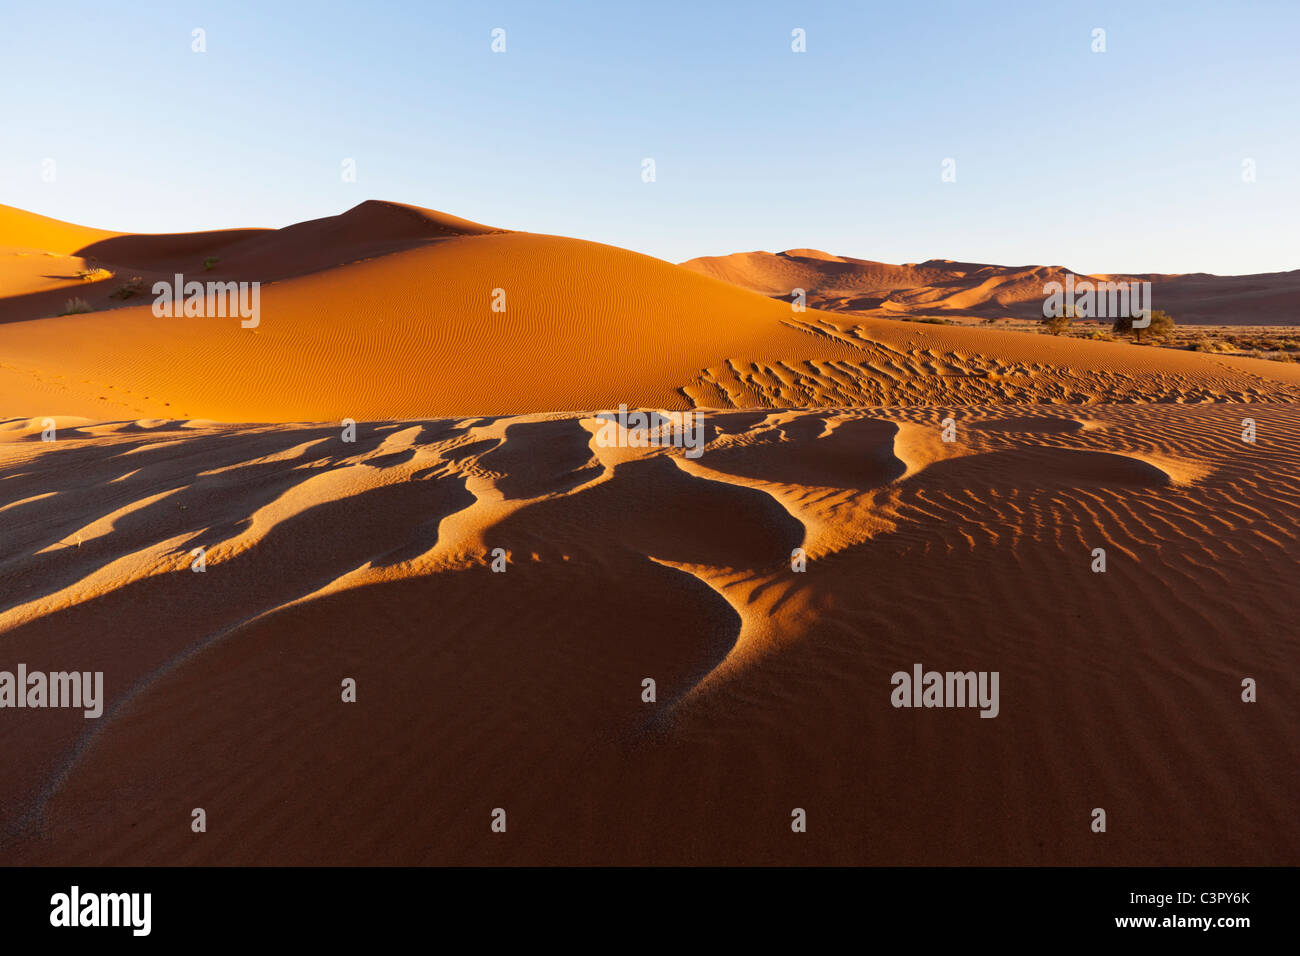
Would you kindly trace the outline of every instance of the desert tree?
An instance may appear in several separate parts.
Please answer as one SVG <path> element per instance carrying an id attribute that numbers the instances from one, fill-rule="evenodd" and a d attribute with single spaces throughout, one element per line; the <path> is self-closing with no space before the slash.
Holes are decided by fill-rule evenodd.
<path id="1" fill-rule="evenodd" d="M 1066 304 L 1059 315 L 1047 316 L 1042 319 L 1042 324 L 1047 332 L 1053 336 L 1057 336 L 1066 331 L 1069 327 L 1075 315 L 1075 307 L 1071 304 Z"/>
<path id="2" fill-rule="evenodd" d="M 1154 337 L 1160 337 L 1170 334 L 1174 330 L 1175 322 L 1172 316 L 1161 310 L 1153 310 L 1150 315 L 1150 324 L 1145 327 L 1134 327 L 1133 323 L 1134 319 L 1130 316 L 1117 316 L 1113 329 L 1114 333 L 1133 335 L 1136 341 L 1141 342 L 1143 333 L 1149 333 Z"/>

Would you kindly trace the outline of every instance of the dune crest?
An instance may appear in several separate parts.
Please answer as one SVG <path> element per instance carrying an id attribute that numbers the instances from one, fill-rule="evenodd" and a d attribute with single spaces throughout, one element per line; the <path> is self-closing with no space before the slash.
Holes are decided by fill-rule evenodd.
<path id="1" fill-rule="evenodd" d="M 888 315 L 951 315 L 976 319 L 1009 318 L 1040 319 L 1045 283 L 1064 282 L 1071 270 L 1061 266 L 1006 266 L 941 259 L 898 265 L 838 256 L 816 250 L 796 249 L 778 253 L 756 252 L 690 259 L 681 266 L 768 296 L 789 298 L 793 289 L 804 288 L 809 306 L 836 312 Z M 1300 269 L 1291 272 L 1238 276 L 1198 274 L 1076 274 L 1078 279 L 1102 282 L 1151 282 L 1155 307 L 1171 313 L 1182 324 L 1264 325 L 1300 325 Z"/>
<path id="2" fill-rule="evenodd" d="M 273 422 L 400 418 L 634 407 L 819 407 L 844 405 L 1136 401 L 1189 402 L 1296 399 L 1300 369 L 1276 363 L 957 327 L 920 326 L 874 317 L 810 310 L 798 313 L 766 293 L 828 274 L 837 276 L 837 293 L 876 294 L 905 274 L 923 285 L 881 300 L 885 307 L 972 308 L 984 300 L 1019 301 L 1052 272 L 940 262 L 898 267 L 801 250 L 730 257 L 747 275 L 764 277 L 753 292 L 721 280 L 736 275 L 716 263 L 681 266 L 595 242 L 499 229 L 417 207 L 370 200 L 338 215 L 274 230 L 231 230 L 170 236 L 108 235 L 10 211 L 15 239 L 41 239 L 73 251 L 52 274 L 49 256 L 12 251 L 0 261 L 10 275 L 26 276 L 0 304 L 0 413 L 12 418 L 59 416 Z M 260 284 L 260 316 L 248 324 L 218 316 L 155 317 L 151 305 L 154 282 L 172 284 L 177 273 L 199 282 Z M 75 295 L 90 312 L 56 316 Z"/>
<path id="3" fill-rule="evenodd" d="M 1237 703 L 1241 676 L 1267 672 L 1268 702 L 1300 696 L 1294 641 L 1276 630 L 1292 613 L 1300 483 L 1300 365 L 889 318 L 912 309 L 958 312 L 1021 305 L 1057 267 L 1007 268 L 940 259 L 897 267 L 803 248 L 676 265 L 608 245 L 491 227 L 416 207 L 367 201 L 339 215 L 285 227 L 146 236 L 106 233 L 7 211 L 0 323 L 1 634 L 11 660 L 105 673 L 104 714 L 21 708 L 0 720 L 0 854 L 16 863 L 172 864 L 579 863 L 1167 864 L 1295 863 L 1296 729 L 1285 706 Z M 1000 673 L 1005 696 L 994 721 L 958 709 L 903 714 L 890 705 L 890 674 L 916 663 Z M 176 274 L 202 282 L 257 283 L 259 316 L 154 314 L 150 291 Z M 607 439 L 604 411 L 703 410 L 702 447 Z M 1103 802 L 1126 838 L 1098 841 L 1084 821 Z M 510 840 L 491 839 L 478 808 L 510 807 Z M 196 841 L 183 822 L 198 793 L 216 827 Z M 788 808 L 804 808 L 812 825 L 792 841 Z M 825 308 L 791 309 L 792 286 Z M 361 704 L 340 702 L 343 680 L 355 680 Z M 74 295 L 91 310 L 54 315 Z"/>
<path id="4" fill-rule="evenodd" d="M 1294 645 L 1275 630 L 1290 611 L 1300 477 L 1294 406 L 1193 406 L 912 408 L 724 412 L 707 416 L 712 440 L 698 462 L 665 448 L 608 460 L 578 415 L 361 423 L 351 444 L 332 426 L 118 422 L 45 443 L 32 423 L 7 423 L 13 439 L 0 445 L 0 474 L 8 490 L 0 627 L 10 658 L 49 668 L 67 659 L 106 673 L 109 705 L 97 722 L 64 712 L 15 710 L 0 725 L 0 748 L 17 757 L 0 782 L 0 851 L 18 863 L 862 863 L 1167 864 L 1295 862 L 1293 727 L 1285 707 L 1264 707 L 1241 720 L 1237 678 Z M 1002 672 L 1004 703 L 995 725 L 955 711 L 902 717 L 889 706 L 889 673 L 920 660 Z M 1101 791 L 1129 838 L 1102 842 L 1077 822 Z M 197 841 L 174 819 L 198 792 L 220 829 Z M 509 807 L 519 837 L 488 842 L 478 804 Z M 795 842 L 777 813 L 793 799 L 820 825 Z M 1270 689 L 1284 701 L 1300 693 L 1294 668 L 1270 668 Z M 364 707 L 338 704 L 340 675 L 357 679 Z M 1259 418 L 1260 443 L 1244 449 L 1238 434 L 1244 413 Z M 307 791 L 329 813 L 308 813 L 283 794 Z M 940 442 L 941 419 L 952 414 L 960 440 Z M 1109 552 L 1106 575 L 1089 570 L 1097 545 Z M 197 546 L 208 551 L 203 575 L 188 570 Z M 653 706 L 640 697 L 646 675 L 658 682 Z M 792 574 L 793 549 L 806 551 L 807 567 Z"/>

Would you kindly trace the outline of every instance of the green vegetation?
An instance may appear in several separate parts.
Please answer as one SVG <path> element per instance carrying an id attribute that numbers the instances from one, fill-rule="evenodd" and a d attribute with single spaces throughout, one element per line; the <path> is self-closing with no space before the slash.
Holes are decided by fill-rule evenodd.
<path id="1" fill-rule="evenodd" d="M 1172 316 L 1162 310 L 1153 310 L 1150 315 L 1150 324 L 1145 327 L 1134 327 L 1132 317 L 1121 316 L 1116 319 L 1112 332 L 1123 335 L 1132 335 L 1137 342 L 1141 342 L 1144 333 L 1149 333 L 1154 339 L 1172 334 L 1175 328 L 1175 322 Z"/>
<path id="2" fill-rule="evenodd" d="M 143 290 L 144 284 L 142 277 L 136 276 L 111 293 L 112 297 L 117 299 L 124 300 L 128 299 L 138 294 Z"/>
<path id="3" fill-rule="evenodd" d="M 1072 319 L 1071 315 L 1065 314 L 1057 316 L 1045 317 L 1042 321 L 1045 331 L 1052 335 L 1057 336 L 1068 330 Z"/>

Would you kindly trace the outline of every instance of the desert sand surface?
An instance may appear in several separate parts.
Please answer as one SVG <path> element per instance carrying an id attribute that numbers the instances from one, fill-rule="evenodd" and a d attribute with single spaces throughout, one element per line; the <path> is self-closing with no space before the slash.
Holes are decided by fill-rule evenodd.
<path id="1" fill-rule="evenodd" d="M 724 276 L 581 240 L 503 230 L 414 207 L 369 201 L 339 216 L 289 227 L 148 238 L 80 228 L 5 208 L 0 223 L 0 648 L 0 669 L 103 671 L 106 712 L 9 709 L 0 722 L 0 861 L 27 864 L 1299 864 L 1300 636 L 1293 625 L 1300 524 L 1300 368 L 1283 363 L 790 307 Z M 256 329 L 229 317 L 156 318 L 147 300 L 111 298 L 123 279 L 165 280 L 178 269 L 197 278 L 265 282 Z M 1000 673 L 1000 712 L 892 707 L 892 673 L 925 668 Z M 703 414 L 705 450 L 602 444 L 599 412 L 622 406 Z M 95 311 L 54 315 L 75 294 Z M 1258 702 L 1242 702 L 1242 679 L 1258 681 Z M 1107 833 L 1089 828 L 1096 807 L 1107 810 Z M 505 834 L 489 829 L 495 808 L 509 815 Z M 207 832 L 191 831 L 194 807 L 206 810 Z M 807 812 L 807 832 L 791 831 L 793 809 Z M 356 680 L 356 703 L 340 699 L 344 679 Z"/>
<path id="2" fill-rule="evenodd" d="M 1041 319 L 1045 283 L 1062 282 L 1071 271 L 1063 266 L 1010 266 L 943 260 L 898 265 L 836 255 L 813 249 L 793 249 L 773 254 L 763 251 L 690 259 L 682 267 L 765 295 L 789 300 L 793 289 L 804 288 L 809 306 L 831 311 L 887 315 L 943 315 L 955 317 Z M 1074 273 L 1079 279 L 1117 282 L 1151 281 L 1154 307 L 1173 314 L 1181 325 L 1300 325 L 1300 270 L 1286 272 L 1237 276 L 1220 276 L 1201 273 L 1177 275 L 1147 273 L 1093 275 Z"/>
<path id="3" fill-rule="evenodd" d="M 244 422 L 372 420 L 630 407 L 662 408 L 1019 402 L 1291 401 L 1300 393 L 1300 366 L 1134 347 L 1124 343 L 1061 341 L 993 329 L 926 326 L 812 310 L 796 313 L 786 304 L 654 258 L 583 240 L 497 230 L 416 207 L 368 201 L 337 217 L 271 231 L 236 230 L 183 237 L 86 237 L 15 211 L 8 213 L 3 276 L 20 288 L 57 280 L 59 288 L 7 297 L 0 306 L 0 405 L 10 417 L 175 418 Z M 179 272 L 202 281 L 262 281 L 259 323 L 250 329 L 233 317 L 156 317 L 149 289 Z M 68 265 L 60 272 L 32 247 L 53 237 L 79 261 L 113 272 L 114 278 L 85 282 Z M 77 294 L 97 310 L 59 317 L 57 302 Z M 145 291 L 125 301 L 110 298 L 124 277 L 139 277 Z M 504 292 L 504 311 L 493 311 L 494 289 Z M 125 260 L 88 256 L 118 250 Z"/>

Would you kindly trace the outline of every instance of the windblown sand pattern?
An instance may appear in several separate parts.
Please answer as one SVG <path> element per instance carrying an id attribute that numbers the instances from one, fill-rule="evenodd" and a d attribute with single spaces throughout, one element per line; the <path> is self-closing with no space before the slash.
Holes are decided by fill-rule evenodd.
<path id="1" fill-rule="evenodd" d="M 108 709 L 97 721 L 68 710 L 7 710 L 0 729 L 0 860 L 25 864 L 460 863 L 1286 864 L 1299 863 L 1300 637 L 1294 624 L 1300 504 L 1300 367 L 1282 363 L 812 310 L 799 314 L 720 269 L 683 267 L 582 240 L 503 231 L 416 207 L 370 202 L 332 218 L 285 228 L 155 237 L 84 229 L 3 207 L 0 255 L 0 643 L 5 664 L 105 672 Z M 147 297 L 113 298 L 124 278 L 150 285 L 211 260 L 215 278 L 263 282 L 260 324 L 154 316 Z M 891 675 L 914 664 L 1001 673 L 1001 711 L 989 721 L 970 709 L 898 710 L 890 704 Z M 699 458 L 673 447 L 606 447 L 597 414 L 624 404 L 636 410 L 704 410 L 706 446 Z M 863 296 L 889 271 L 838 259 Z M 959 263 L 913 268 L 933 288 Z M 834 258 L 810 253 L 788 268 L 826 270 Z M 508 837 L 487 828 L 494 807 L 509 809 Z M 1108 833 L 1089 831 L 1092 808 L 1107 808 Z M 93 311 L 54 315 L 75 292 Z M 201 838 L 188 828 L 194 805 L 211 821 Z M 340 703 L 342 678 L 357 680 L 358 703 Z M 1241 701 L 1245 677 L 1259 681 L 1258 703 Z M 794 807 L 807 809 L 808 832 L 791 832 Z M 641 699 L 643 678 L 657 681 L 656 701 Z M 995 275 L 980 296 L 1011 288 Z"/>
<path id="2" fill-rule="evenodd" d="M 935 408 L 769 409 L 711 415 L 708 451 L 693 461 L 676 449 L 600 448 L 590 416 L 557 415 L 362 424 L 351 446 L 320 425 L 228 426 L 156 421 L 76 426 L 51 447 L 27 423 L 9 423 L 0 471 L 6 488 L 3 635 L 7 656 L 50 668 L 71 657 L 114 676 L 111 710 L 98 723 L 51 712 L 15 712 L 2 724 L 4 753 L 24 755 L 0 786 L 6 857 L 26 862 L 349 863 L 1290 863 L 1295 861 L 1297 637 L 1291 624 L 1300 497 L 1299 412 L 1289 405 L 1054 407 L 970 406 L 951 412 L 962 440 L 944 444 Z M 900 713 L 888 705 L 889 674 L 915 660 L 1002 671 L 1003 712 L 993 721 L 962 710 Z M 219 826 L 191 841 L 183 820 L 196 793 Z M 1078 821 L 1103 804 L 1122 839 L 1100 840 Z M 510 807 L 511 840 L 493 842 L 484 821 L 489 807 Z M 1240 675 L 1269 675 L 1259 705 L 1239 702 Z M 341 674 L 356 677 L 365 706 L 340 706 L 336 691 Z M 805 807 L 818 826 L 792 835 L 785 806 Z M 484 560 L 494 546 L 510 553 L 510 571 L 494 575 Z M 189 550 L 207 547 L 207 573 L 188 574 Z M 639 701 L 642 676 L 658 679 L 658 703 Z M 1089 552 L 1107 547 L 1108 573 L 1090 573 Z M 1256 419 L 1258 443 L 1242 446 L 1240 420 Z M 807 549 L 808 571 L 789 572 L 793 547 Z"/>

